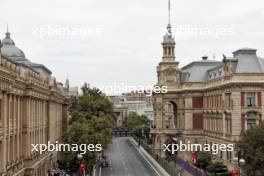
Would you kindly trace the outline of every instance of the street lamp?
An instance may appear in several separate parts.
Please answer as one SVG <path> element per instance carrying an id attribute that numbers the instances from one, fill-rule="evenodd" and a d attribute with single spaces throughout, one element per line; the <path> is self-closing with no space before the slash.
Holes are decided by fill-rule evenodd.
<path id="1" fill-rule="evenodd" d="M 80 162 L 83 158 L 83 155 L 81 154 L 77 154 L 77 158 Z"/>
<path id="2" fill-rule="evenodd" d="M 83 174 L 81 166 L 82 164 L 83 155 L 78 153 L 77 156 L 78 161 L 79 159 L 79 168 L 80 176 L 84 175 Z"/>
<path id="3" fill-rule="evenodd" d="M 234 157 L 233 160 L 234 161 L 237 163 L 239 176 L 240 176 L 241 171 L 240 170 L 241 166 L 244 166 L 246 162 L 245 159 L 241 158 L 241 151 L 239 150 L 237 154 L 237 157 Z"/>
<path id="4" fill-rule="evenodd" d="M 239 161 L 239 166 L 244 166 L 245 164 L 245 159 L 241 158 Z"/>
<path id="5" fill-rule="evenodd" d="M 177 154 L 178 153 L 174 154 L 175 169 L 176 167 L 177 169 Z M 173 140 L 173 144 L 177 144 L 178 140 L 178 138 L 177 137 L 173 137 L 172 140 Z"/>

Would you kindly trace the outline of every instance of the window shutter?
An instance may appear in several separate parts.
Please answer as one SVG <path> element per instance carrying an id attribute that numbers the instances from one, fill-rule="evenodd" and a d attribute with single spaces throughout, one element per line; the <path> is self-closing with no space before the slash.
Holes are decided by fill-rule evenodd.
<path id="1" fill-rule="evenodd" d="M 203 114 L 201 113 L 197 113 L 193 114 L 193 129 L 198 129 L 202 130 L 203 128 Z"/>
<path id="2" fill-rule="evenodd" d="M 192 97 L 192 102 L 193 108 L 203 108 L 203 97 L 202 96 L 198 96 L 196 97 Z"/>
<path id="3" fill-rule="evenodd" d="M 245 130 L 245 119 L 243 113 L 241 116 L 241 129 L 243 133 Z"/>
<path id="4" fill-rule="evenodd" d="M 244 102 L 245 99 L 244 92 L 241 92 L 241 107 L 244 107 L 245 103 Z"/>

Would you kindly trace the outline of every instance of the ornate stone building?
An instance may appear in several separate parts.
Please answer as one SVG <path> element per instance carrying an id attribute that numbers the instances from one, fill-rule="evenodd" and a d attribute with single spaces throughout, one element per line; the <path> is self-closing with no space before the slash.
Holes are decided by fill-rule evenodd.
<path id="1" fill-rule="evenodd" d="M 159 155 L 164 155 L 162 146 L 165 142 L 168 136 L 173 136 L 184 143 L 188 141 L 192 143 L 205 144 L 227 144 L 234 143 L 239 139 L 241 132 L 259 124 L 263 120 L 264 108 L 264 59 L 257 56 L 255 49 L 246 48 L 240 49 L 234 52 L 232 57 L 223 56 L 223 61 L 209 60 L 205 55 L 201 60 L 195 61 L 179 69 L 179 63 L 175 58 L 175 42 L 171 30 L 171 26 L 169 23 L 162 43 L 163 49 L 163 55 L 162 60 L 157 67 L 157 72 L 158 80 L 157 85 L 162 86 L 168 86 L 168 92 L 164 94 L 154 94 L 154 126 L 152 132 L 154 143 L 154 147 Z M 215 157 L 216 160 L 220 160 L 230 164 L 232 159 L 237 152 L 219 152 Z M 177 154 L 184 159 L 191 161 L 191 152 L 181 152 Z"/>
<path id="2" fill-rule="evenodd" d="M 47 144 L 48 141 L 54 142 L 59 141 L 63 134 L 67 129 L 68 120 L 67 105 L 67 101 L 69 85 L 67 83 L 65 87 L 60 83 L 56 82 L 56 79 L 51 76 L 51 71 L 47 69 L 44 65 L 34 63 L 25 58 L 25 54 L 20 49 L 16 47 L 14 41 L 10 38 L 10 34 L 8 31 L 1 43 L 0 72 L 0 176 L 8 175 L 17 176 L 45 176 L 48 169 L 53 168 L 58 156 L 56 152 L 47 152 L 41 155 L 37 152 L 32 152 L 31 144 Z"/>

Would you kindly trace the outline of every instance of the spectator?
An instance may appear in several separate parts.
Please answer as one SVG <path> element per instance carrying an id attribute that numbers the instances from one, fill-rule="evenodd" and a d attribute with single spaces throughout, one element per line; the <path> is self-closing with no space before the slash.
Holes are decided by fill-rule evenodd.
<path id="1" fill-rule="evenodd" d="M 53 176 L 53 175 L 49 169 L 48 172 L 47 176 Z"/>

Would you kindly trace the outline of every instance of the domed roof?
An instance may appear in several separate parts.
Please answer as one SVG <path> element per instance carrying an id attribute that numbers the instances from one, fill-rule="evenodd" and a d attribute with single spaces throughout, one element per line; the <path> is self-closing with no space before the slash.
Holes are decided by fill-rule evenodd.
<path id="1" fill-rule="evenodd" d="M 12 59 L 25 59 L 25 55 L 23 51 L 16 47 L 14 42 L 10 37 L 10 33 L 8 32 L 6 32 L 6 36 L 5 37 L 2 41 L 1 54 L 5 57 Z"/>
<path id="2" fill-rule="evenodd" d="M 166 33 L 163 38 L 163 43 L 166 43 L 175 44 L 175 41 L 172 35 L 168 33 Z"/>

